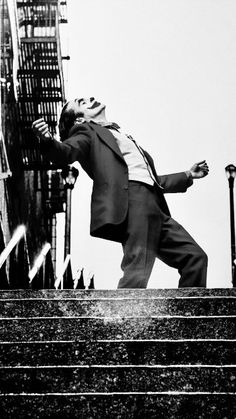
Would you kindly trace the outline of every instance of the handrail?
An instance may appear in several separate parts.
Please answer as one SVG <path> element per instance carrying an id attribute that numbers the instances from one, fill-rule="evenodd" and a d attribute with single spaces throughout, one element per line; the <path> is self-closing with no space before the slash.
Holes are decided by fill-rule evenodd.
<path id="1" fill-rule="evenodd" d="M 63 289 L 63 277 L 68 267 L 71 260 L 71 255 L 69 254 L 68 253 L 63 263 L 60 273 L 58 275 L 54 285 L 57 290 L 61 284 L 61 289 Z"/>
<path id="2" fill-rule="evenodd" d="M 3 133 L 1 127 L 0 129 L 0 142 L 2 150 L 2 158 L 6 159 L 5 160 L 5 164 L 6 168 L 5 167 L 6 171 L 2 166 L 1 169 L 5 170 L 3 171 L 1 171 L 0 174 L 0 180 L 7 179 L 7 178 L 12 176 L 12 172 L 11 172 L 9 164 L 8 157 L 5 144 Z"/>
<path id="3" fill-rule="evenodd" d="M 19 225 L 21 226 L 18 226 L 8 244 L 3 251 L 0 256 L 0 269 L 5 262 L 8 257 L 13 249 L 25 235 L 26 231 L 26 227 L 23 225 Z"/>
<path id="4" fill-rule="evenodd" d="M 51 248 L 51 244 L 50 243 L 46 243 L 43 247 L 40 253 L 36 259 L 33 266 L 29 272 L 28 277 L 31 280 L 28 282 L 32 283 L 33 280 L 36 275 L 44 262 L 47 254 Z"/>

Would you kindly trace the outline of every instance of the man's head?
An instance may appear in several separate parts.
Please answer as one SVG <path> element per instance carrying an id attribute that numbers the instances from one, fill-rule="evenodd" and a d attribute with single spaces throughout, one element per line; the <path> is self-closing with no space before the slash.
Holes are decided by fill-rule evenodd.
<path id="1" fill-rule="evenodd" d="M 67 138 L 70 130 L 74 124 L 77 118 L 84 118 L 86 121 L 95 120 L 104 112 L 106 106 L 97 101 L 93 97 L 87 98 L 75 99 L 66 103 L 63 108 L 60 116 L 59 125 L 60 138 L 63 142 Z"/>

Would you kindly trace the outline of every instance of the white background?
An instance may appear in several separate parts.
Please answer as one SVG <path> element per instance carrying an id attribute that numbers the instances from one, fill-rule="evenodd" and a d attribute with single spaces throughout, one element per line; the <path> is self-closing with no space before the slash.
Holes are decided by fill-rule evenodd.
<path id="1" fill-rule="evenodd" d="M 189 169 L 193 163 L 206 158 L 210 167 L 209 177 L 196 181 L 186 194 L 166 195 L 173 217 L 184 226 L 209 255 L 208 287 L 231 287 L 230 252 L 229 202 L 228 183 L 223 169 L 230 163 L 236 164 L 235 142 L 236 127 L 236 0 L 69 0 L 67 34 L 70 59 L 67 77 L 67 99 L 93 96 L 107 105 L 107 118 L 123 126 L 153 157 L 159 174 L 166 174 Z M 73 196 L 72 229 L 72 258 L 74 271 L 82 267 L 86 267 L 86 276 L 91 271 L 95 273 L 95 288 L 116 288 L 118 280 L 122 274 L 120 267 L 122 252 L 120 244 L 89 237 L 91 182 L 81 168 Z M 178 286 L 178 273 L 157 260 L 149 284 L 150 288 L 174 288 Z"/>

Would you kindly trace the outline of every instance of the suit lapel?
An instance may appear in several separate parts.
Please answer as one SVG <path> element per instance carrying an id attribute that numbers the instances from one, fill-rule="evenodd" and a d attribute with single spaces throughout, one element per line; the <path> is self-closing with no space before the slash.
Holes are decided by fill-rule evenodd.
<path id="1" fill-rule="evenodd" d="M 110 148 L 111 148 L 114 153 L 115 153 L 124 161 L 123 155 L 122 154 L 118 146 L 114 136 L 112 134 L 108 129 L 101 126 L 97 124 L 93 123 L 90 124 L 92 125 L 90 125 L 93 130 L 95 130 L 101 140 Z"/>
<path id="2" fill-rule="evenodd" d="M 149 154 L 142 148 L 140 147 L 142 150 L 144 154 L 145 155 L 148 162 L 152 170 L 154 175 L 156 175 L 156 171 L 154 165 L 153 160 Z"/>
<path id="3" fill-rule="evenodd" d="M 156 171 L 153 160 L 150 155 L 146 151 L 142 149 L 142 150 L 144 153 L 151 168 L 153 174 L 156 180 L 157 185 L 163 190 L 164 188 L 160 185 L 159 180 L 159 178 Z"/>
<path id="4" fill-rule="evenodd" d="M 118 146 L 115 138 L 109 130 L 91 121 L 90 126 L 98 135 L 101 140 L 119 157 L 121 158 L 124 163 L 125 161 L 121 152 Z M 157 184 L 162 190 L 163 188 L 159 183 L 158 175 L 157 175 L 153 161 L 151 157 L 146 151 L 142 149 L 143 153 L 144 153 L 151 168 L 154 176 L 156 179 Z"/>

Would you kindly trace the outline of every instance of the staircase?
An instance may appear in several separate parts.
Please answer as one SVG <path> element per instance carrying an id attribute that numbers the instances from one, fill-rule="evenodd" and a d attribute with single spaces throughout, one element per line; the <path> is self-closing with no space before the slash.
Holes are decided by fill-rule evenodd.
<path id="1" fill-rule="evenodd" d="M 0 291 L 0 418 L 83 418 L 87 419 L 178 418 L 214 418 L 225 419 L 236 418 L 236 327 L 236 289 L 203 289 L 147 290 L 90 291 L 70 290 L 18 290 Z"/>

